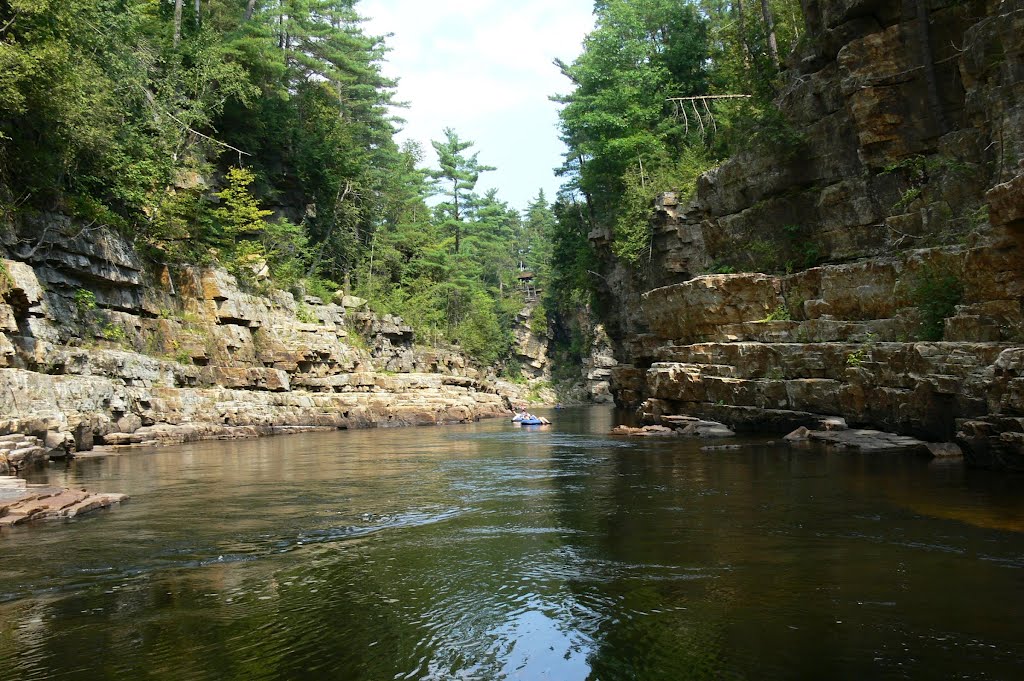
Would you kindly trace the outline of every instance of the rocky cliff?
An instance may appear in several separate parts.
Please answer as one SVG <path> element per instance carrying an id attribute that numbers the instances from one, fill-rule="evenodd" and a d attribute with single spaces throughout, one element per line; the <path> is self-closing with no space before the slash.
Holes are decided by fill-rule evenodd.
<path id="1" fill-rule="evenodd" d="M 973 465 L 1024 469 L 1024 131 L 1024 3 L 1020 0 L 916 3 L 875 0 L 813 0 L 806 4 L 810 34 L 790 59 L 778 105 L 789 124 L 785 145 L 760 143 L 701 177 L 691 198 L 671 192 L 658 198 L 652 222 L 651 265 L 640 273 L 610 259 L 607 232 L 597 228 L 590 237 L 605 257 L 610 332 L 621 364 L 612 371 L 616 400 L 655 419 L 667 413 L 709 416 L 738 427 L 782 429 L 811 422 L 823 414 L 843 416 L 853 425 L 871 426 L 939 441 L 958 440 Z"/>
<path id="2" fill-rule="evenodd" d="M 526 380 L 528 393 L 547 403 L 562 402 L 579 403 L 610 404 L 613 400 L 610 390 L 611 368 L 617 364 L 609 338 L 602 325 L 595 321 L 589 309 L 579 310 L 577 318 L 569 321 L 582 328 L 588 346 L 577 361 L 556 350 L 561 346 L 554 330 L 548 327 L 548 320 L 544 309 L 537 300 L 528 300 L 518 314 L 514 328 L 514 356 L 519 365 L 522 379 Z M 553 374 L 554 368 L 561 369 L 558 376 Z M 538 324 L 537 319 L 544 319 L 543 324 Z M 556 320 L 564 325 L 567 320 Z M 552 358 L 553 347 L 556 351 Z"/>
<path id="3" fill-rule="evenodd" d="M 38 446 L 0 449 L 0 475 L 29 466 L 39 459 L 92 448 L 95 444 L 116 445 L 248 436 L 316 428 L 348 428 L 457 422 L 507 414 L 515 386 L 501 386 L 457 352 L 416 347 L 412 329 L 395 317 L 370 313 L 363 300 L 339 294 L 331 301 L 254 287 L 244 288 L 222 269 L 148 267 L 123 238 L 58 215 L 40 215 L 5 233 L 0 308 L 0 435 L 21 434 L 34 438 Z"/>

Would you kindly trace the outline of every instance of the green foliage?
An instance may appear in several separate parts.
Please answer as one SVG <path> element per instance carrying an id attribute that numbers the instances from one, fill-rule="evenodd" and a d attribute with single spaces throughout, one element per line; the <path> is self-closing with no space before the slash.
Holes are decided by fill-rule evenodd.
<path id="1" fill-rule="evenodd" d="M 643 0 L 639 2 L 612 0 L 596 6 L 596 28 L 585 40 L 583 54 L 571 65 L 561 64 L 563 71 L 576 87 L 571 94 L 554 98 L 565 105 L 560 114 L 563 139 L 569 149 L 562 172 L 571 178 L 569 186 L 586 196 L 598 219 L 613 224 L 618 216 L 619 200 L 637 184 L 646 190 L 645 171 L 638 169 L 640 164 L 652 169 L 688 146 L 703 144 L 694 130 L 687 132 L 685 124 L 673 116 L 668 97 L 703 94 L 708 88 L 707 58 L 708 54 L 707 24 L 695 7 L 668 0 Z M 635 258 L 641 249 L 635 233 L 639 228 L 628 219 L 615 227 L 631 231 L 624 252 Z M 656 192 L 644 192 L 647 202 Z"/>
<path id="2" fill-rule="evenodd" d="M 533 308 L 530 315 L 529 326 L 531 334 L 539 338 L 545 338 L 549 332 L 548 313 L 545 307 L 541 304 Z"/>
<path id="3" fill-rule="evenodd" d="M 86 289 L 76 289 L 73 300 L 79 317 L 84 320 L 89 318 L 93 312 L 97 309 L 97 302 L 95 294 L 91 291 Z"/>
<path id="4" fill-rule="evenodd" d="M 298 320 L 307 324 L 319 324 L 319 319 L 315 314 L 308 306 L 301 302 L 296 305 L 295 315 Z"/>
<path id="5" fill-rule="evenodd" d="M 911 299 L 919 312 L 921 320 L 919 331 L 922 340 L 937 341 L 942 339 L 944 331 L 944 320 L 955 315 L 956 307 L 961 303 L 964 291 L 962 282 L 954 273 L 943 270 L 933 265 L 926 265 L 921 268 L 912 284 L 910 292 Z"/>
<path id="6" fill-rule="evenodd" d="M 778 107 L 772 102 L 752 98 L 722 105 L 727 109 L 723 118 L 724 128 L 722 153 L 735 149 L 759 149 L 788 158 L 798 155 L 805 149 L 806 141 L 804 137 Z"/>
<path id="7" fill-rule="evenodd" d="M 893 205 L 892 210 L 893 214 L 906 212 L 923 194 L 923 189 L 920 187 L 911 187 L 903 192 L 897 202 Z"/>
<path id="8" fill-rule="evenodd" d="M 538 380 L 530 383 L 526 399 L 527 402 L 532 403 L 538 403 L 542 402 L 542 392 L 551 389 L 551 385 L 548 381 Z"/>
<path id="9" fill-rule="evenodd" d="M 781 321 L 790 321 L 792 318 L 790 311 L 785 304 L 780 304 L 774 309 L 763 319 L 758 321 L 764 322 Z"/>
<path id="10" fill-rule="evenodd" d="M 990 208 L 988 204 L 983 204 L 974 208 L 965 208 L 964 213 L 968 221 L 970 228 L 975 229 L 989 224 L 989 218 Z"/>
<path id="11" fill-rule="evenodd" d="M 14 287 L 14 280 L 5 261 L 0 260 L 0 295 L 6 294 L 8 292 Z"/>
<path id="12" fill-rule="evenodd" d="M 785 241 L 784 248 L 784 254 L 787 259 L 785 268 L 788 274 L 796 269 L 805 269 L 816 265 L 821 257 L 818 245 L 813 240 L 813 236 L 804 225 L 795 225 L 791 224 L 783 227 L 783 232 Z"/>
<path id="13" fill-rule="evenodd" d="M 217 244 L 223 251 L 221 259 L 230 271 L 243 282 L 254 282 L 265 270 L 279 287 L 288 288 L 304 277 L 307 262 L 310 258 L 307 235 L 302 228 L 282 219 L 271 222 L 265 221 L 274 211 L 262 209 L 258 200 L 250 193 L 249 188 L 255 178 L 251 171 L 240 168 L 230 168 L 226 176 L 227 186 L 216 194 L 222 203 L 210 213 L 216 226 L 213 232 Z"/>
<path id="14" fill-rule="evenodd" d="M 781 255 L 781 247 L 775 240 L 765 239 L 756 239 L 746 244 L 745 252 L 754 271 L 765 272 L 770 272 L 778 270 L 782 262 Z"/>
<path id="15" fill-rule="evenodd" d="M 801 152 L 804 142 L 797 130 L 773 104 L 780 64 L 770 45 L 777 44 L 781 54 L 795 43 L 804 23 L 798 0 L 775 0 L 745 5 L 714 0 L 680 3 L 675 0 L 609 0 L 595 4 L 596 28 L 585 39 L 583 53 L 571 64 L 557 63 L 574 87 L 572 93 L 553 98 L 564 105 L 560 114 L 562 137 L 569 149 L 561 173 L 568 178 L 564 190 L 580 194 L 586 200 L 590 224 L 614 227 L 612 251 L 618 258 L 635 265 L 650 251 L 650 211 L 655 194 L 672 188 L 688 193 L 697 176 L 734 151 L 755 145 L 790 154 Z M 693 103 L 692 115 L 684 103 L 673 104 L 669 99 L 718 94 L 753 94 L 752 98 Z M 773 16 L 769 32 L 766 10 Z"/>
<path id="16" fill-rule="evenodd" d="M 588 306 L 591 301 L 595 273 L 599 268 L 597 257 L 588 239 L 589 223 L 585 204 L 563 195 L 552 209 L 556 220 L 556 227 L 551 236 L 551 267 L 550 280 L 544 283 L 544 303 L 547 310 L 567 316 L 582 307 Z"/>
<path id="17" fill-rule="evenodd" d="M 846 362 L 847 366 L 855 368 L 861 366 L 868 356 L 869 349 L 865 347 L 862 347 L 846 355 Z"/>
<path id="18" fill-rule="evenodd" d="M 346 338 L 346 341 L 349 346 L 355 348 L 360 351 L 366 353 L 370 352 L 370 348 L 366 338 L 362 334 L 355 326 L 350 323 L 348 326 L 348 334 Z"/>
<path id="19" fill-rule="evenodd" d="M 445 128 L 445 141 L 432 141 L 432 145 L 437 153 L 440 169 L 428 171 L 445 199 L 434 208 L 436 221 L 452 239 L 452 245 L 455 256 L 461 255 L 463 237 L 466 230 L 466 218 L 482 208 L 479 197 L 472 193 L 482 172 L 494 170 L 493 167 L 479 164 L 477 152 L 467 157 L 464 152 L 473 146 L 473 142 L 462 140 L 452 128 Z M 492 192 L 486 197 L 492 210 L 501 210 L 496 204 L 496 195 Z"/>
<path id="20" fill-rule="evenodd" d="M 127 334 L 124 328 L 114 323 L 106 323 L 101 330 L 101 334 L 103 338 L 114 343 L 123 344 L 127 341 Z"/>
<path id="21" fill-rule="evenodd" d="M 553 237 L 558 227 L 555 214 L 542 189 L 536 197 L 527 207 L 522 226 L 522 235 L 518 240 L 519 244 L 518 253 L 519 260 L 526 269 L 534 273 L 536 280 L 542 288 L 550 283 L 553 253 Z"/>
<path id="22" fill-rule="evenodd" d="M 522 364 L 517 360 L 513 358 L 505 361 L 502 366 L 501 370 L 498 374 L 510 382 L 523 385 L 527 383 L 527 379 L 522 372 Z"/>
<path id="23" fill-rule="evenodd" d="M 518 262 L 543 258 L 543 246 L 534 240 L 537 251 L 522 248 L 529 235 L 516 211 L 500 200 L 493 189 L 482 196 L 473 192 L 479 173 L 488 169 L 464 153 L 471 145 L 449 129 L 444 142 L 434 142 L 441 158 L 440 169 L 427 172 L 416 170 L 415 163 L 423 158 L 419 148 L 409 144 L 403 149 L 402 184 L 398 189 L 401 200 L 387 216 L 372 241 L 371 257 L 363 261 L 356 287 L 357 294 L 369 299 L 374 310 L 398 314 L 414 328 L 421 340 L 433 344 L 446 342 L 458 344 L 462 350 L 484 364 L 500 364 L 510 357 L 512 345 L 511 330 L 523 301 L 516 279 Z M 440 190 L 444 199 L 431 212 L 424 201 L 435 188 Z M 437 182 L 427 182 L 431 175 Z"/>
<path id="24" fill-rule="evenodd" d="M 965 177 L 972 172 L 971 166 L 959 159 L 945 154 L 913 155 L 891 164 L 883 170 L 883 174 L 895 175 L 903 186 L 897 201 L 892 205 L 891 213 L 895 215 L 907 212 L 920 200 L 927 202 L 930 198 L 930 186 L 943 177 L 952 176 Z M 973 228 L 969 215 L 965 217 L 968 228 Z M 947 204 L 942 204 L 951 215 L 952 211 Z"/>
<path id="25" fill-rule="evenodd" d="M 821 259 L 821 253 L 812 233 L 803 225 L 788 224 L 777 233 L 764 233 L 758 238 L 735 245 L 732 256 L 735 260 L 729 263 L 713 263 L 711 273 L 733 273 L 737 271 L 751 271 L 788 274 L 815 266 Z"/>
<path id="26" fill-rule="evenodd" d="M 481 292 L 477 292 L 469 299 L 465 314 L 453 330 L 454 339 L 467 353 L 486 365 L 492 365 L 501 357 L 510 351 L 512 340 L 508 327 L 501 324 L 495 306 L 494 300 Z"/>
<path id="27" fill-rule="evenodd" d="M 339 284 L 329 279 L 314 276 L 303 279 L 301 282 L 307 294 L 320 298 L 325 301 L 330 301 L 335 293 L 342 288 Z"/>
<path id="28" fill-rule="evenodd" d="M 697 0 L 703 15 L 709 20 L 711 79 L 715 86 L 730 91 L 751 94 L 761 101 L 769 101 L 774 98 L 780 84 L 780 71 L 771 54 L 768 39 L 769 35 L 763 16 L 763 4 L 757 0 L 741 3 L 722 0 Z M 773 23 L 779 54 L 784 57 L 807 38 L 800 0 L 769 0 L 767 4 L 773 15 Z"/>
<path id="29" fill-rule="evenodd" d="M 701 147 L 687 147 L 676 158 L 670 159 L 665 153 L 660 153 L 647 164 L 628 169 L 625 176 L 625 186 L 615 224 L 612 251 L 618 258 L 637 265 L 641 258 L 649 254 L 651 246 L 651 218 L 653 199 L 659 193 L 676 189 L 684 200 L 693 194 L 697 177 L 714 165 Z"/>
<path id="30" fill-rule="evenodd" d="M 355 271 L 389 198 L 394 168 L 400 161 L 389 111 L 394 83 L 380 76 L 383 40 L 363 34 L 353 0 L 296 0 L 251 4 L 222 0 L 185 4 L 185 20 L 176 25 L 172 3 L 10 0 L 0 3 L 0 173 L 0 197 L 6 206 L 18 205 L 24 210 L 59 208 L 86 221 L 117 227 L 137 241 L 147 255 L 163 261 L 206 261 L 217 255 L 229 260 L 236 255 L 263 257 L 280 284 L 325 271 L 336 278 Z M 276 221 L 267 226 L 258 198 L 292 209 L 293 222 Z M 234 251 L 237 237 L 260 243 L 259 249 Z M 216 198 L 207 190 L 225 174 L 226 186 Z M 246 171 L 228 169 L 231 161 L 248 166 Z"/>
<path id="31" fill-rule="evenodd" d="M 860 367 L 863 363 L 869 359 L 873 347 L 876 341 L 876 335 L 869 332 L 866 335 L 863 345 L 856 350 L 848 353 L 845 360 L 847 365 L 852 368 Z"/>
<path id="32" fill-rule="evenodd" d="M 226 174 L 227 186 L 216 194 L 223 204 L 212 211 L 212 216 L 217 224 L 216 242 L 226 246 L 241 238 L 250 238 L 259 235 L 265 225 L 265 218 L 273 214 L 273 211 L 261 209 L 258 200 L 248 191 L 255 178 L 251 171 L 243 168 L 231 167 Z"/>

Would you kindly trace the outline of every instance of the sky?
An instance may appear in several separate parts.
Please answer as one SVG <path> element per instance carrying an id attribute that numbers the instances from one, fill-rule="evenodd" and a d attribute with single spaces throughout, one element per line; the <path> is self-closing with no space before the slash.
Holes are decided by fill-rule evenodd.
<path id="1" fill-rule="evenodd" d="M 564 146 L 558 138 L 557 120 L 558 105 L 548 97 L 569 92 L 571 84 L 552 63 L 556 57 L 570 63 L 578 56 L 584 36 L 593 28 L 592 0 L 362 0 L 356 10 L 368 19 L 363 30 L 372 35 L 394 34 L 385 41 L 391 49 L 383 69 L 386 76 L 399 79 L 396 99 L 410 106 L 395 113 L 407 120 L 397 140 L 418 140 L 428 154 L 424 164 L 433 166 L 436 160 L 430 140 L 444 140 L 443 128 L 452 127 L 461 139 L 475 142 L 467 153 L 479 152 L 478 162 L 498 168 L 482 175 L 476 188 L 479 193 L 496 187 L 499 198 L 517 209 L 524 209 L 542 188 L 550 203 L 562 181 L 553 172 L 562 162 Z"/>

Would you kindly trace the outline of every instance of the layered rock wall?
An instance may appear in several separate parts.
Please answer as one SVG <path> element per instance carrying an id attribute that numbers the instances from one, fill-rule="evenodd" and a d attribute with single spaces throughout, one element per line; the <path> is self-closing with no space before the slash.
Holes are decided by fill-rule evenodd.
<path id="1" fill-rule="evenodd" d="M 974 464 L 1024 469 L 1024 409 L 1019 358 L 1024 350 L 1024 52 L 1024 1 L 927 2 L 928 27 L 919 22 L 915 4 L 862 0 L 820 0 L 806 4 L 811 32 L 800 52 L 791 55 L 778 105 L 789 122 L 786 145 L 757 145 L 701 177 L 691 198 L 674 192 L 658 197 L 653 220 L 651 268 L 637 273 L 609 260 L 605 272 L 613 313 L 608 320 L 622 364 L 613 370 L 612 388 L 619 403 L 649 414 L 692 413 L 743 426 L 786 428 L 821 414 L 841 415 L 855 425 L 881 427 L 934 440 L 959 440 Z M 590 237 L 601 250 L 612 235 L 598 228 Z"/>
<path id="2" fill-rule="evenodd" d="M 346 428 L 459 422 L 506 414 L 509 400 L 491 379 L 456 352 L 415 346 L 412 329 L 396 317 L 371 313 L 360 299 L 338 294 L 334 302 L 279 291 L 246 289 L 222 269 L 147 267 L 126 241 L 107 231 L 83 226 L 59 215 L 40 215 L 7 234 L 0 315 L 0 433 L 38 437 L 37 450 L 55 456 L 92 448 L 96 444 L 131 444 L 219 437 L 240 437 L 310 428 Z M 8 468 L 18 470 L 29 459 L 16 447 L 18 456 L 4 455 Z"/>

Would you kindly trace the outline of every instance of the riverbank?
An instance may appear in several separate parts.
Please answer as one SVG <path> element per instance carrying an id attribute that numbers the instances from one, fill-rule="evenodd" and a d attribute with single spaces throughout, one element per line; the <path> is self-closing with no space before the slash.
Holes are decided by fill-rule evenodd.
<path id="1" fill-rule="evenodd" d="M 42 215 L 4 237 L 8 254 L 21 256 L 4 260 L 0 306 L 0 436 L 36 438 L 34 448 L 12 457 L 0 453 L 0 474 L 16 473 L 50 458 L 60 458 L 102 446 L 147 445 L 257 436 L 314 429 L 348 429 L 456 423 L 502 416 L 540 390 L 537 385 L 511 383 L 478 366 L 456 348 L 432 348 L 416 344 L 413 330 L 401 318 L 373 313 L 364 300 L 338 292 L 331 299 L 271 289 L 265 282 L 243 283 L 225 271 L 212 268 L 153 266 L 144 263 L 127 241 L 103 229 L 86 230 L 62 215 Z"/>

